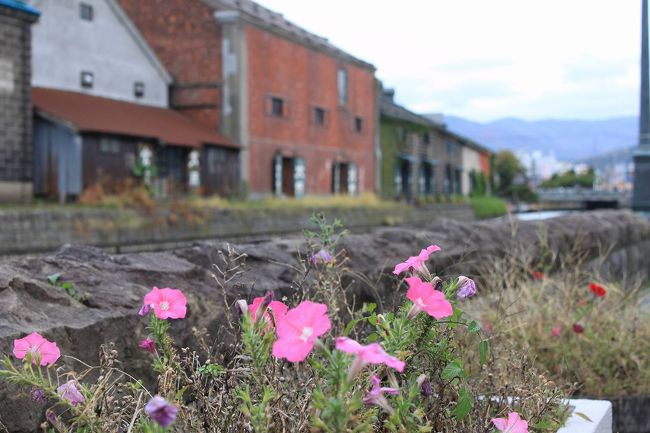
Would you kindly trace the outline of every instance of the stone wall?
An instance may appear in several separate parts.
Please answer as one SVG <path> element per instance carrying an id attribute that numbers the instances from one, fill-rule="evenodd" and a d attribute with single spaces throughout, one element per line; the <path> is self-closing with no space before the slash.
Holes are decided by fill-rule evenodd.
<path id="1" fill-rule="evenodd" d="M 31 180 L 31 134 L 32 127 L 31 80 L 31 24 L 38 16 L 12 7 L 0 5 L 0 173 L 0 201 L 30 200 L 32 191 Z"/>
<path id="2" fill-rule="evenodd" d="M 103 209 L 55 208 L 57 209 L 0 211 L 0 254 L 19 254 L 51 251 L 65 244 L 81 244 L 92 245 L 118 252 L 163 249 L 200 239 L 237 239 L 298 232 L 307 226 L 310 217 L 317 209 L 239 209 L 203 210 L 172 209 L 150 213 L 131 210 Z M 325 210 L 326 216 L 342 218 L 350 228 L 429 222 L 443 217 L 466 221 L 473 219 L 473 212 L 468 205 L 439 205 L 426 208 L 417 209 L 410 206 L 382 208 L 342 208 Z"/>

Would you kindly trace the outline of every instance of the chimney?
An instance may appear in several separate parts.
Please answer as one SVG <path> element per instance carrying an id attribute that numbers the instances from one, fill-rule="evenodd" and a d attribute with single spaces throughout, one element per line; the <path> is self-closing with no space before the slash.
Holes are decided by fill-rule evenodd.
<path id="1" fill-rule="evenodd" d="M 384 97 L 388 99 L 392 102 L 394 102 L 394 98 L 395 90 L 392 88 L 382 89 L 383 95 Z"/>

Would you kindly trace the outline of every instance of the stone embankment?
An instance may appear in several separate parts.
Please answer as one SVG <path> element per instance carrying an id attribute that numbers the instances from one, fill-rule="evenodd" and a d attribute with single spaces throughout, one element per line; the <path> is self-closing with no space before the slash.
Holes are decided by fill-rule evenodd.
<path id="1" fill-rule="evenodd" d="M 211 209 L 193 208 L 180 205 L 167 208 L 157 208 L 150 211 L 129 209 L 89 208 L 32 208 L 0 211 L 0 255 L 16 255 L 30 253 L 49 252 L 65 244 L 81 244 L 95 246 L 112 252 L 147 251 L 174 248 L 196 240 L 252 238 L 298 232 L 307 226 L 310 217 L 316 209 L 295 207 L 263 209 L 250 208 L 234 209 Z M 472 220 L 474 215 L 470 206 L 465 204 L 438 204 L 422 208 L 416 208 L 410 205 L 394 206 L 330 208 L 326 211 L 330 217 L 337 217 L 345 220 L 348 227 L 355 228 L 402 224 L 416 224 L 444 218 L 465 221 Z"/>
<path id="2" fill-rule="evenodd" d="M 111 255 L 94 247 L 66 246 L 51 254 L 6 259 L 0 263 L 0 354 L 11 354 L 13 340 L 35 330 L 58 343 L 62 353 L 96 365 L 98 344 L 111 341 L 115 343 L 125 370 L 143 375 L 149 370 L 149 362 L 136 345 L 145 336 L 145 322 L 137 314 L 143 296 L 152 286 L 181 288 L 188 295 L 189 309 L 188 319 L 173 323 L 175 337 L 184 344 L 192 344 L 191 327 L 206 327 L 214 336 L 227 318 L 212 273 L 214 264 L 224 266 L 219 251 L 226 249 L 226 243 L 205 241 L 175 251 Z M 390 274 L 394 264 L 433 242 L 444 248 L 432 258 L 431 267 L 439 272 L 452 274 L 460 261 L 464 263 L 463 272 L 470 275 L 480 263 L 488 263 L 493 257 L 511 252 L 514 244 L 536 246 L 542 223 L 547 229 L 549 246 L 556 251 L 566 250 L 580 240 L 580 249 L 595 260 L 604 248 L 611 247 L 610 259 L 601 265 L 618 274 L 647 275 L 650 265 L 650 221 L 628 211 L 604 211 L 564 216 L 543 222 L 512 223 L 506 220 L 469 223 L 453 220 L 443 220 L 409 226 L 377 228 L 362 234 L 351 234 L 340 245 L 348 251 L 352 272 L 367 276 L 371 284 L 351 274 L 349 281 L 360 296 L 367 299 L 380 298 L 394 290 L 395 280 Z M 305 253 L 305 242 L 299 237 L 285 237 L 262 242 L 235 244 L 234 249 L 247 255 L 247 271 L 239 282 L 226 288 L 231 298 L 259 296 L 269 290 L 289 293 L 298 275 L 296 264 L 299 256 Z M 42 415 L 42 407 L 29 401 L 29 393 L 18 393 L 16 388 L 0 382 L 0 420 L 11 433 L 36 431 Z M 91 295 L 84 304 L 75 301 L 60 288 L 48 283 L 47 276 L 61 272 L 61 279 L 73 283 L 76 289 Z M 63 357 L 62 362 L 73 364 L 73 360 Z"/>

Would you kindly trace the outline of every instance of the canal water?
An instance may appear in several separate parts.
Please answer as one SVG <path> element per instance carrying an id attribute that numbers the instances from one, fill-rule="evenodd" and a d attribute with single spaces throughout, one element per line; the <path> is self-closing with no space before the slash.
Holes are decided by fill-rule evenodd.
<path id="1" fill-rule="evenodd" d="M 544 220 L 561 216 L 570 213 L 571 211 L 558 210 L 554 211 L 540 211 L 532 212 L 516 213 L 515 216 L 518 220 L 527 221 Z"/>

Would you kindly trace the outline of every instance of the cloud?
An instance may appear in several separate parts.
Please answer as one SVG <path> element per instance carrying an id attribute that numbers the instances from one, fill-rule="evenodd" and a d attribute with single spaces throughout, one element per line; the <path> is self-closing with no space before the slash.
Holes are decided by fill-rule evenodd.
<path id="1" fill-rule="evenodd" d="M 377 74 L 387 87 L 395 87 L 397 100 L 412 109 L 423 112 L 440 111 L 480 120 L 488 120 L 510 116 L 533 118 L 563 117 L 588 119 L 636 114 L 638 107 L 638 76 L 640 44 L 640 2 L 613 0 L 555 0 L 535 1 L 507 0 L 403 0 L 397 3 L 380 0 L 368 0 L 315 2 L 300 0 L 258 0 L 263 4 L 309 30 L 326 37 L 343 49 L 378 66 Z"/>

